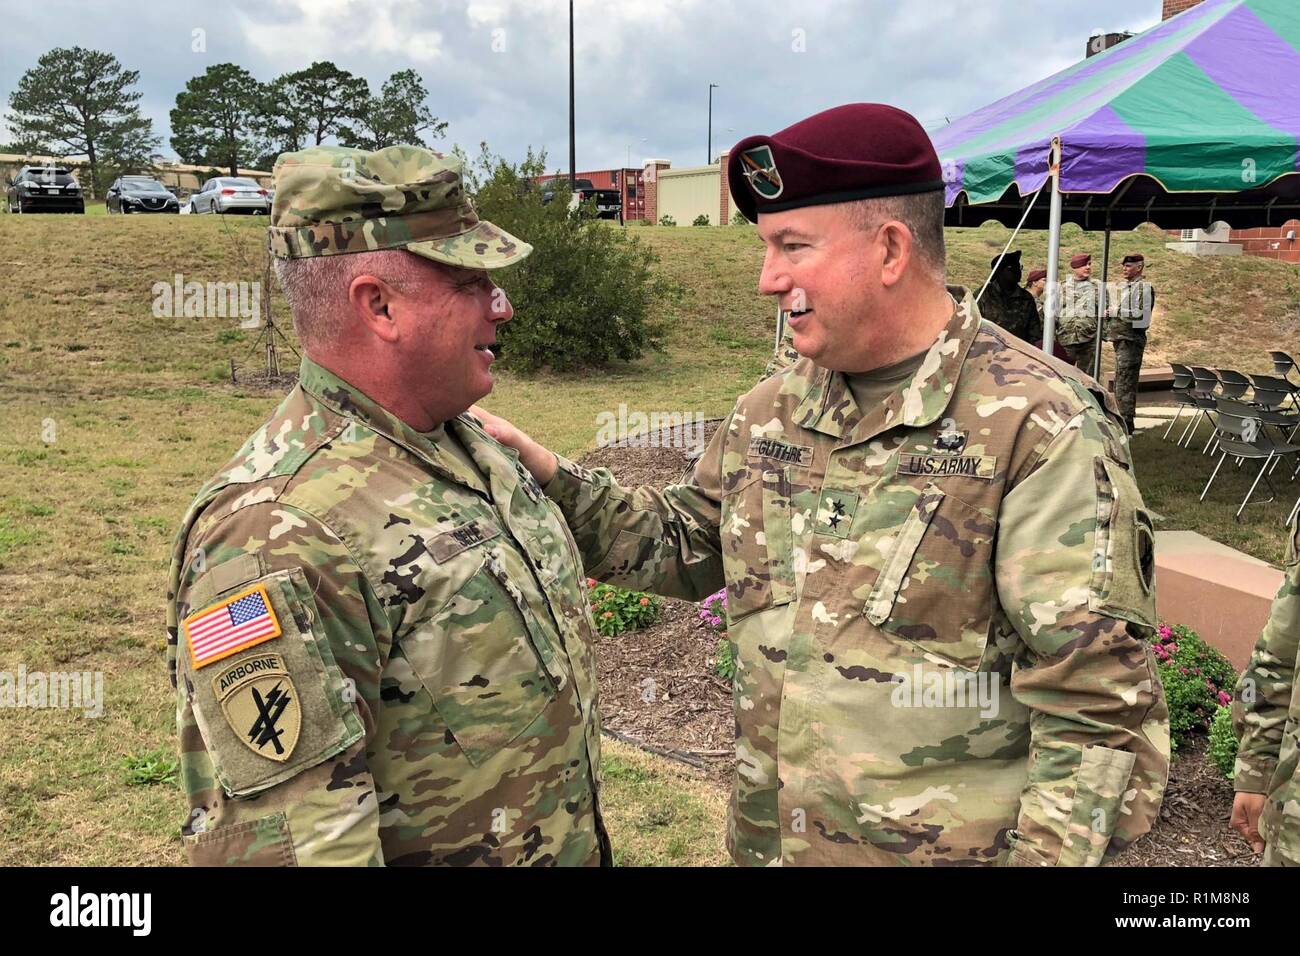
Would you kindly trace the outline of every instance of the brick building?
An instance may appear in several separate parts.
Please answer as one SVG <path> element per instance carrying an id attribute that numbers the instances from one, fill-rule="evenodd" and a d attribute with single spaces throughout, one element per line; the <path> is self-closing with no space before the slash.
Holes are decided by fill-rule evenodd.
<path id="1" fill-rule="evenodd" d="M 575 175 L 574 179 L 588 179 L 596 189 L 616 189 L 620 192 L 624 221 L 654 218 L 646 213 L 646 185 L 643 170 L 628 168 L 620 169 L 581 171 Z M 548 175 L 536 178 L 539 184 L 544 183 L 556 178 L 567 178 L 567 173 L 560 176 Z"/>

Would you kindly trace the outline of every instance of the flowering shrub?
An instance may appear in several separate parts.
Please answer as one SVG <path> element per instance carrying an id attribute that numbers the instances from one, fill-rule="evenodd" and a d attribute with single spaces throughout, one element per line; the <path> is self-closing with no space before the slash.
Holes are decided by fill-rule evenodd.
<path id="1" fill-rule="evenodd" d="M 1233 780 L 1235 762 L 1239 741 L 1233 730 L 1231 706 L 1220 706 L 1215 713 L 1210 727 L 1208 757 L 1210 761 L 1226 779 Z"/>
<path id="2" fill-rule="evenodd" d="M 706 628 L 721 633 L 716 649 L 714 667 L 715 673 L 727 680 L 733 679 L 735 672 L 734 650 L 726 634 L 727 594 L 725 587 L 705 598 L 701 603 L 698 616 Z"/>
<path id="3" fill-rule="evenodd" d="M 611 636 L 630 630 L 645 628 L 653 624 L 659 619 L 662 603 L 659 598 L 640 592 L 623 589 L 613 585 L 599 583 L 589 577 L 587 581 L 592 612 L 598 630 L 602 635 Z"/>
<path id="4" fill-rule="evenodd" d="M 1169 707 L 1172 747 L 1176 750 L 1192 732 L 1208 731 L 1219 707 L 1230 704 L 1237 676 L 1225 656 L 1207 644 L 1193 631 L 1182 625 L 1160 624 L 1151 642 Z"/>

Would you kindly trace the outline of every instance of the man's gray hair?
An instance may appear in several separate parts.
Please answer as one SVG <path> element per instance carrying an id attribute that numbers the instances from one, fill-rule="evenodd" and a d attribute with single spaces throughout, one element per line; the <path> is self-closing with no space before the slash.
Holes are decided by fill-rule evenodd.
<path id="1" fill-rule="evenodd" d="M 370 274 L 402 291 L 417 281 L 429 262 L 400 248 L 358 253 L 290 259 L 275 258 L 276 276 L 292 311 L 295 330 L 304 347 L 310 350 L 328 348 L 338 340 L 348 316 L 348 288 L 357 275 Z"/>
<path id="2" fill-rule="evenodd" d="M 888 220 L 898 220 L 907 226 L 913 237 L 912 253 L 921 266 L 943 278 L 946 268 L 946 253 L 944 239 L 944 191 L 936 191 L 859 200 L 845 203 L 846 214 L 855 225 L 865 231 L 873 231 Z"/>

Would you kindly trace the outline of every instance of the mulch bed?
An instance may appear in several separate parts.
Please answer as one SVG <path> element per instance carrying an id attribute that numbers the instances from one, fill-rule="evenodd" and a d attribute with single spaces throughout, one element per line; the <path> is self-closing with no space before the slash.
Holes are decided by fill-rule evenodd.
<path id="1" fill-rule="evenodd" d="M 608 734 L 692 766 L 713 782 L 729 788 L 734 766 L 734 728 L 730 682 L 715 675 L 714 660 L 718 635 L 700 622 L 696 604 L 665 598 L 663 618 L 651 628 L 600 639 L 597 656 L 603 724 Z M 1255 866 L 1260 858 L 1227 826 L 1233 799 L 1232 786 L 1204 759 L 1208 741 L 1203 735 L 1187 743 L 1174 761 L 1158 825 L 1145 837 L 1115 859 L 1111 865 L 1129 867 L 1164 866 Z M 660 488 L 680 480 L 692 463 L 683 449 L 671 447 L 611 447 L 596 450 L 580 460 L 587 467 L 608 467 L 624 486 L 647 484 Z M 706 425 L 706 442 L 718 426 L 718 422 Z M 653 687 L 656 699 L 648 702 L 647 687 Z"/>

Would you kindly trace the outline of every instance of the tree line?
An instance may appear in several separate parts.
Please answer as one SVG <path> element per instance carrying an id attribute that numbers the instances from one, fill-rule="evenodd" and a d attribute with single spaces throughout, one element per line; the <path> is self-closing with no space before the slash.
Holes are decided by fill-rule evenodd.
<path id="1" fill-rule="evenodd" d="M 394 72 L 375 94 L 365 79 L 324 60 L 285 74 L 264 83 L 235 63 L 214 64 L 186 83 L 170 113 L 170 145 L 184 163 L 227 168 L 234 177 L 242 166 L 268 169 L 280 153 L 318 145 L 331 137 L 342 145 L 372 150 L 401 143 L 422 143 L 442 136 L 448 123 L 438 120 L 427 105 L 428 92 L 420 76 L 411 69 Z M 11 149 L 21 153 L 86 154 L 97 195 L 118 175 L 150 168 L 150 155 L 162 141 L 140 109 L 139 71 L 127 70 L 111 53 L 75 47 L 52 49 L 23 74 L 9 97 L 6 121 L 12 133 Z"/>

